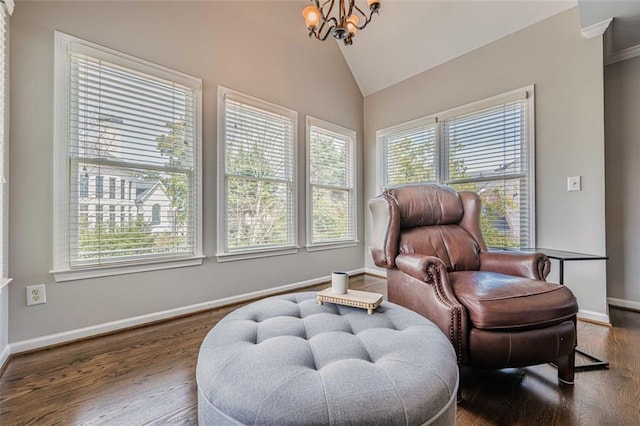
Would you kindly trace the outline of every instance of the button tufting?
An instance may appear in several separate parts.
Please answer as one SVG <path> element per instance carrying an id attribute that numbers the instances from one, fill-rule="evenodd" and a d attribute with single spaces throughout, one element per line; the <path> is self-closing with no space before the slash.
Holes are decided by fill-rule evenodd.
<path id="1" fill-rule="evenodd" d="M 314 292 L 265 299 L 240 308 L 221 320 L 207 336 L 201 347 L 196 374 L 199 400 L 198 405 L 199 415 L 209 420 L 208 424 L 224 424 L 230 417 L 249 425 L 257 419 L 270 424 L 316 424 L 329 422 L 333 424 L 380 423 L 382 418 L 398 424 L 422 424 L 428 421 L 437 421 L 447 411 L 450 419 L 455 419 L 455 394 L 458 370 L 455 354 L 448 340 L 436 327 L 407 310 L 397 308 L 385 301 L 385 309 L 370 316 L 365 311 L 343 308 L 331 304 L 317 305 Z"/>

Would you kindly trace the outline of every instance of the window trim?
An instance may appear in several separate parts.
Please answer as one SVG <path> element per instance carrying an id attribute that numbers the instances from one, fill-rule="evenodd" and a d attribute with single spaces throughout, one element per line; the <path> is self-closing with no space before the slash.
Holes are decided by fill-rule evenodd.
<path id="1" fill-rule="evenodd" d="M 1 165 L 0 184 L 0 236 L 2 237 L 0 243 L 0 295 L 4 289 L 12 280 L 9 276 L 8 262 L 9 256 L 9 190 L 10 172 L 9 168 L 10 122 L 10 63 L 10 18 L 13 13 L 15 5 L 13 0 L 6 0 L 1 6 L 0 18 L 3 21 L 0 30 L 4 30 L 3 46 L 0 46 L 2 50 L 2 54 L 0 58 L 3 62 L 1 66 L 4 73 L 2 85 L 3 92 L 0 96 L 3 103 L 2 108 L 2 115 L 0 119 L 3 123 L 1 136 L 2 140 L 0 156 Z M 4 327 L 6 330 L 6 323 Z"/>
<path id="2" fill-rule="evenodd" d="M 298 242 L 299 234 L 298 228 L 299 224 L 298 216 L 299 212 L 298 195 L 298 112 L 287 108 L 231 89 L 223 86 L 218 86 L 217 113 L 218 136 L 217 151 L 218 156 L 217 163 L 217 250 L 216 257 L 218 262 L 224 262 L 293 254 L 297 253 L 300 247 Z M 254 107 L 290 118 L 293 124 L 293 168 L 292 172 L 293 198 L 292 202 L 294 211 L 292 212 L 293 222 L 293 243 L 281 245 L 253 248 L 228 250 L 226 242 L 226 209 L 227 205 L 226 194 L 226 172 L 225 168 L 226 160 L 225 152 L 226 130 L 225 100 L 227 97 L 247 103 Z"/>
<path id="3" fill-rule="evenodd" d="M 357 132 L 347 128 L 307 115 L 306 120 L 306 201 L 306 251 L 315 251 L 337 249 L 357 246 L 359 242 L 358 235 L 358 206 L 357 199 L 358 195 L 357 184 Z M 313 212 L 312 191 L 314 186 L 311 182 L 311 127 L 313 126 L 338 134 L 351 139 L 351 156 L 352 166 L 351 187 L 338 187 L 349 192 L 350 200 L 351 221 L 353 228 L 353 238 L 341 239 L 315 243 L 313 241 Z"/>
<path id="4" fill-rule="evenodd" d="M 50 272 L 56 281 L 67 281 L 197 265 L 203 263 L 202 209 L 202 80 L 191 76 L 97 44 L 57 31 L 54 37 L 54 120 L 53 190 L 54 198 L 53 225 L 53 267 Z M 69 159 L 69 107 L 71 102 L 69 94 L 70 88 L 68 75 L 70 70 L 68 55 L 72 49 L 76 52 L 86 53 L 95 57 L 97 53 L 100 58 L 134 71 L 138 71 L 187 86 L 194 90 L 194 168 L 193 177 L 195 186 L 194 195 L 194 253 L 189 255 L 150 257 L 141 260 L 117 262 L 105 261 L 103 265 L 71 268 L 70 248 L 70 196 L 69 177 L 72 170 Z"/>
<path id="5" fill-rule="evenodd" d="M 527 174 L 529 213 L 528 221 L 529 239 L 527 245 L 534 248 L 536 244 L 536 226 L 535 183 L 536 179 L 535 156 L 535 84 L 526 86 L 476 101 L 436 113 L 408 121 L 381 129 L 376 132 L 376 187 L 379 194 L 386 189 L 385 175 L 386 171 L 385 163 L 386 157 L 383 148 L 383 138 L 388 135 L 435 122 L 439 126 L 442 121 L 454 117 L 481 110 L 512 101 L 526 99 L 528 104 L 527 112 L 528 140 L 522 145 L 528 160 L 527 165 L 528 169 Z M 444 150 L 440 127 L 436 131 L 437 169 L 438 183 L 446 185 L 457 183 L 448 179 L 448 165 L 444 163 L 445 159 L 443 155 Z"/>

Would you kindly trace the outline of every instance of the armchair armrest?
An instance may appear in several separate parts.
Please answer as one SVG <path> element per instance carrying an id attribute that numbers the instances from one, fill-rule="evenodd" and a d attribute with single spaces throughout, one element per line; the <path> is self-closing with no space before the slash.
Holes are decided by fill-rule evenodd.
<path id="1" fill-rule="evenodd" d="M 400 254 L 395 258 L 396 268 L 389 271 L 387 276 L 389 301 L 397 303 L 417 312 L 434 322 L 449 338 L 455 350 L 459 362 L 467 362 L 468 330 L 468 324 L 467 311 L 458 300 L 450 284 L 447 269 L 442 260 L 436 257 L 419 254 Z"/>
<path id="2" fill-rule="evenodd" d="M 438 272 L 440 281 L 448 281 L 448 277 L 444 277 L 443 274 L 446 274 L 446 267 L 442 261 L 442 260 L 436 257 L 412 253 L 414 254 L 399 254 L 396 258 L 396 267 L 401 271 L 423 282 L 434 282 L 433 270 Z"/>
<path id="3" fill-rule="evenodd" d="M 480 253 L 480 270 L 519 276 L 531 279 L 545 281 L 550 271 L 550 262 L 547 256 L 541 253 L 527 253 L 514 251 L 494 252 L 484 251 Z"/>

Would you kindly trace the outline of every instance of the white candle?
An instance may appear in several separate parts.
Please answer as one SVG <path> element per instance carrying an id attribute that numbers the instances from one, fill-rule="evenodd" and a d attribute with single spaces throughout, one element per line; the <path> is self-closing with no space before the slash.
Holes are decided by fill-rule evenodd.
<path id="1" fill-rule="evenodd" d="M 348 273 L 344 272 L 332 272 L 332 293 L 341 295 L 348 293 L 348 283 L 349 277 Z"/>

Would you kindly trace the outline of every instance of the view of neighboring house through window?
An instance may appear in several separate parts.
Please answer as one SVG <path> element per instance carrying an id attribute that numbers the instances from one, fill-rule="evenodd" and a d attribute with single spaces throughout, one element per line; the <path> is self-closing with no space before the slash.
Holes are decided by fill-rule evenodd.
<path id="1" fill-rule="evenodd" d="M 58 138 L 57 142 L 66 156 L 57 162 L 57 176 L 67 176 L 70 189 L 68 202 L 56 197 L 57 202 L 68 205 L 70 221 L 58 216 L 56 226 L 66 230 L 68 245 L 56 261 L 58 270 L 94 267 L 110 264 L 144 262 L 185 258 L 200 255 L 199 216 L 200 209 L 199 166 L 200 162 L 199 119 L 201 84 L 198 80 L 57 32 L 57 69 L 66 69 L 66 76 L 58 75 L 56 90 L 67 93 L 69 100 L 68 117 L 61 113 L 57 124 L 69 135 L 68 139 Z M 156 214 L 156 209 L 171 213 L 161 218 Z M 106 224 L 102 216 L 107 210 L 109 215 Z M 108 196 L 104 192 L 105 179 L 108 184 Z"/>
<path id="2" fill-rule="evenodd" d="M 308 222 L 309 226 L 307 240 L 309 246 L 329 246 L 333 243 L 355 242 L 356 238 L 355 148 L 356 138 L 356 132 L 307 116 L 308 190 Z"/>
<path id="3" fill-rule="evenodd" d="M 381 164 L 381 186 L 384 188 L 406 183 L 431 182 L 449 185 L 457 190 L 478 192 L 482 201 L 481 227 L 487 245 L 495 247 L 530 247 L 534 245 L 534 217 L 533 194 L 534 178 L 533 155 L 533 140 L 530 130 L 533 120 L 533 86 L 428 117 L 383 130 L 378 132 Z"/>
<path id="4" fill-rule="evenodd" d="M 221 132 L 220 145 L 220 181 L 223 186 L 220 192 L 219 231 L 219 256 L 236 252 L 259 251 L 289 248 L 295 248 L 297 242 L 296 229 L 296 136 L 297 113 L 292 111 L 221 87 L 219 92 L 221 107 L 219 120 Z"/>

